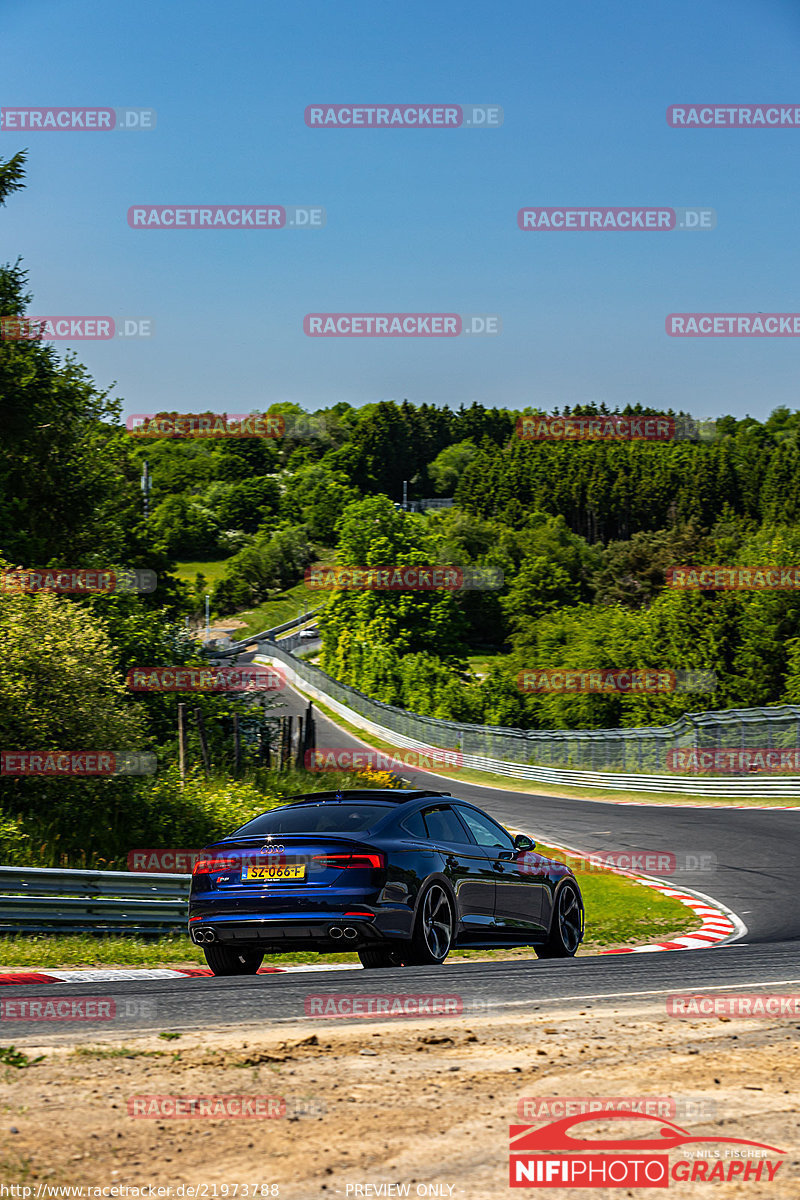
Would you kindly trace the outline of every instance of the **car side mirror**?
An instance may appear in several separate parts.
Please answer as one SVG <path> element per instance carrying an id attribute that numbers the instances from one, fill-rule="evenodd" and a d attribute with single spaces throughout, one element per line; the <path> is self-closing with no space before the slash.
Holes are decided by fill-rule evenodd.
<path id="1" fill-rule="evenodd" d="M 536 846 L 535 842 L 527 836 L 522 834 L 517 834 L 514 839 L 514 848 L 518 851 L 525 851 L 534 850 Z"/>

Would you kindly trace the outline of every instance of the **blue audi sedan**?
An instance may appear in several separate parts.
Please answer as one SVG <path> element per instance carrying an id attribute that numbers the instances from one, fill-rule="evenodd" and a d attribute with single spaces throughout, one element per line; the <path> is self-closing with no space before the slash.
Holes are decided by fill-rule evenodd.
<path id="1" fill-rule="evenodd" d="M 367 790 L 307 794 L 260 815 L 224 839 L 206 848 L 194 867 L 189 908 L 189 931 L 215 975 L 255 974 L 267 953 L 355 951 L 366 968 L 443 963 L 454 947 L 491 948 L 533 946 L 539 958 L 574 956 L 584 935 L 584 907 L 578 883 L 567 866 L 536 853 L 534 841 L 522 834 L 513 837 L 484 811 L 447 793 L 405 790 Z"/>

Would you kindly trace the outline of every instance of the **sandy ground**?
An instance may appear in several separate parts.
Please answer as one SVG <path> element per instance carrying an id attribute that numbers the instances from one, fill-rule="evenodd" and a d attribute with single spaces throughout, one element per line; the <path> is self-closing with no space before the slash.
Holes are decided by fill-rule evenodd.
<path id="1" fill-rule="evenodd" d="M 678 1106 L 671 1119 L 697 1136 L 742 1138 L 766 1143 L 787 1152 L 774 1181 L 693 1182 L 670 1182 L 670 1196 L 800 1197 L 800 1026 L 789 1020 L 677 1020 L 666 1017 L 663 1001 L 620 1008 L 618 1001 L 542 1012 L 523 1018 L 330 1021 L 298 1025 L 290 1035 L 246 1030 L 186 1034 L 173 1041 L 152 1037 L 89 1047 L 24 1046 L 29 1055 L 44 1053 L 44 1061 L 24 1069 L 0 1068 L 0 1182 L 35 1188 L 41 1185 L 171 1187 L 163 1196 L 233 1197 L 255 1194 L 302 1200 L 312 1197 L 439 1196 L 476 1200 L 519 1194 L 508 1189 L 509 1124 L 543 1125 L 556 1117 L 518 1116 L 520 1098 L 649 1097 Z M 136 1095 L 224 1095 L 283 1097 L 287 1114 L 273 1119 L 135 1119 L 128 1115 L 128 1099 Z M 602 1197 L 639 1195 L 641 1190 L 593 1188 L 582 1193 Z M 576 1137 L 612 1133 L 607 1121 L 580 1127 Z M 615 1135 L 642 1136 L 643 1121 L 613 1127 Z M 579 1191 L 550 1187 L 547 1196 L 577 1196 Z M 673 1165 L 685 1152 L 671 1151 Z M 406 1193 L 388 1185 L 410 1185 Z"/>

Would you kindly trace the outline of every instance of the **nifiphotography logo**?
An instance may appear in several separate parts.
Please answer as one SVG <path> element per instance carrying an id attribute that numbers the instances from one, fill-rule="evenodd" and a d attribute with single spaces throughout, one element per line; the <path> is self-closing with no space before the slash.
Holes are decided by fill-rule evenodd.
<path id="1" fill-rule="evenodd" d="M 602 1122 L 625 1122 L 625 1134 L 606 1138 L 573 1136 L 572 1128 L 587 1122 L 596 1126 L 599 1114 L 569 1116 L 542 1126 L 510 1125 L 510 1187 L 653 1187 L 666 1188 L 673 1182 L 774 1182 L 786 1152 L 762 1143 L 739 1138 L 696 1136 L 670 1121 L 621 1109 L 603 1112 Z M 642 1136 L 630 1137 L 630 1124 L 642 1121 Z"/>

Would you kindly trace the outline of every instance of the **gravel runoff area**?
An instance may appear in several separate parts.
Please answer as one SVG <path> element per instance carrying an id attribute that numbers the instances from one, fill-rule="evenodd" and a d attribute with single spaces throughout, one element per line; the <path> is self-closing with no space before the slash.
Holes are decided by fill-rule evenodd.
<path id="1" fill-rule="evenodd" d="M 301 1019 L 289 1035 L 249 1028 L 158 1036 L 94 1046 L 51 1044 L 59 1029 L 50 1024 L 40 1046 L 19 1046 L 29 1058 L 45 1057 L 31 1066 L 0 1068 L 0 1182 L 31 1187 L 31 1198 L 58 1195 L 48 1187 L 110 1187 L 170 1187 L 160 1195 L 224 1197 L 277 1194 L 285 1200 L 340 1196 L 443 1196 L 469 1200 L 509 1197 L 509 1124 L 541 1125 L 564 1113 L 551 1102 L 650 1096 L 650 1110 L 703 1137 L 745 1138 L 787 1151 L 774 1182 L 741 1179 L 740 1165 L 714 1195 L 799 1198 L 800 1054 L 796 1018 L 676 1019 L 667 1015 L 665 999 L 558 1002 L 526 1017 L 448 1016 L 407 1019 Z M 135 1096 L 230 1096 L 271 1097 L 272 1118 L 133 1116 L 128 1112 Z M 720 1143 L 680 1170 L 730 1170 L 732 1149 Z M 712 1195 L 696 1182 L 670 1180 L 670 1196 Z M 639 1194 L 623 1189 L 592 1188 L 588 1194 L 605 1197 Z M 607 1121 L 599 1120 L 577 1136 L 611 1131 Z M 575 1196 L 574 1189 L 547 1188 L 550 1197 Z M 640 1137 L 643 1123 L 631 1122 L 625 1131 Z M 688 1152 L 672 1150 L 672 1165 Z"/>

